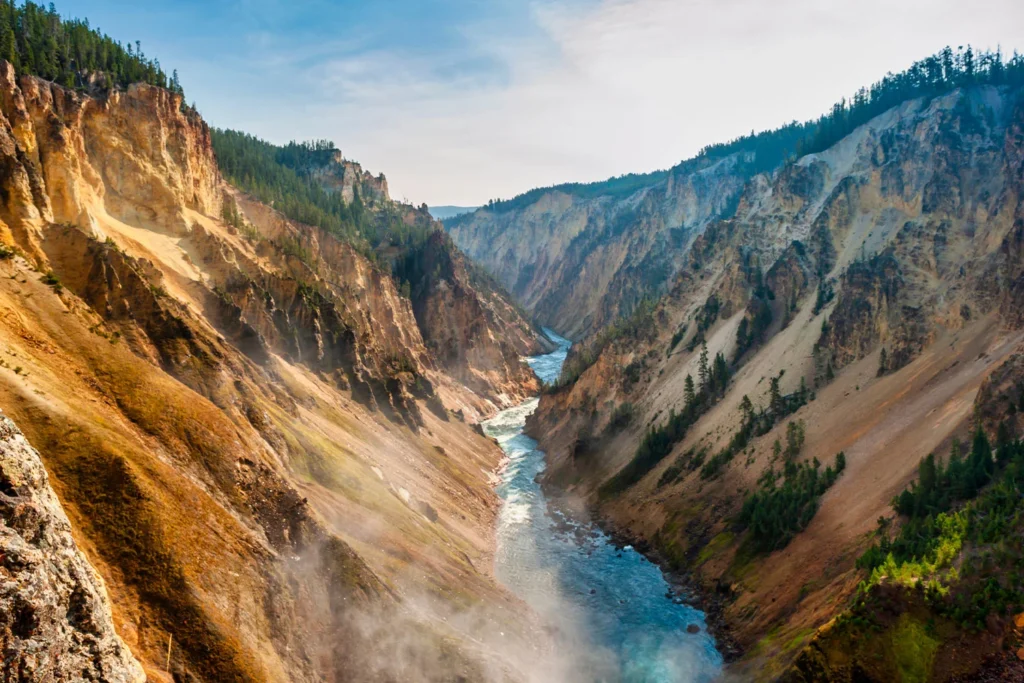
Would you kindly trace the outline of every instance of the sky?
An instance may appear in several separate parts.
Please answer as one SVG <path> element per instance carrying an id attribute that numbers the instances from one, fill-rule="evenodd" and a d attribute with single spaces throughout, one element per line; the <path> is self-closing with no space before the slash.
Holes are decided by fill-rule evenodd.
<path id="1" fill-rule="evenodd" d="M 187 95 L 211 125 L 243 130 L 275 143 L 326 137 L 371 173 L 385 172 L 393 198 L 434 205 L 479 205 L 493 198 L 509 198 L 534 187 L 668 168 L 710 144 L 796 120 L 815 118 L 844 96 L 949 44 L 1024 50 L 1024 3 L 1019 0 L 282 0 L 64 0 L 56 4 L 61 14 L 89 18 L 92 25 L 122 41 L 141 40 L 145 54 L 158 57 L 166 72 L 177 69 Z"/>

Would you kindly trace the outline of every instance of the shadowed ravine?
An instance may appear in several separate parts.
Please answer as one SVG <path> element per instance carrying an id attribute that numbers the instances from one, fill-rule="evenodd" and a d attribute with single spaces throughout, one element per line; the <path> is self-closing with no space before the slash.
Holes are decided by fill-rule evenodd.
<path id="1" fill-rule="evenodd" d="M 523 431 L 526 417 L 535 410 L 538 400 L 533 399 L 503 412 L 483 424 L 486 433 L 497 440 L 509 459 L 497 491 L 504 502 L 499 519 L 496 570 L 498 578 L 541 615 L 564 660 L 558 666 L 561 680 L 666 683 L 711 681 L 720 672 L 722 661 L 712 638 L 706 632 L 703 613 L 666 597 L 668 586 L 659 568 L 630 548 L 617 549 L 606 535 L 596 528 L 582 527 L 548 507 L 536 477 L 545 469 L 545 455 Z M 544 382 L 556 380 L 571 342 L 548 332 L 561 345 L 558 351 L 529 359 L 530 365 Z M 691 623 L 700 626 L 699 634 L 686 632 Z"/>

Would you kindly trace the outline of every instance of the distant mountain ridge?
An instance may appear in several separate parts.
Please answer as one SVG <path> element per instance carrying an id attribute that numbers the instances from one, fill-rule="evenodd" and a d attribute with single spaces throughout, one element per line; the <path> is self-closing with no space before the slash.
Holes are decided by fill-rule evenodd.
<path id="1" fill-rule="evenodd" d="M 476 206 L 467 206 L 444 205 L 440 206 L 429 206 L 428 209 L 431 215 L 437 220 L 444 220 L 453 218 L 457 216 L 474 212 L 480 207 Z"/>
<path id="2" fill-rule="evenodd" d="M 798 142 L 806 138 L 806 124 L 793 124 L 774 130 L 752 135 L 727 143 L 708 146 L 698 155 L 667 170 L 625 175 L 594 183 L 570 183 L 532 190 L 509 200 L 493 201 L 473 213 L 446 219 L 443 223 L 461 249 L 494 274 L 497 279 L 518 298 L 539 323 L 577 339 L 629 314 L 644 299 L 658 295 L 681 264 L 681 256 L 709 222 L 730 213 L 745 182 L 757 173 L 773 169 L 796 151 Z"/>

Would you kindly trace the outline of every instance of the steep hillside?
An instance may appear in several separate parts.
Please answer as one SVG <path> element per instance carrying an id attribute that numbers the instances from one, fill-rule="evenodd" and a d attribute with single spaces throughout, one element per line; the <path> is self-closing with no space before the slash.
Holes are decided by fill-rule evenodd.
<path id="1" fill-rule="evenodd" d="M 632 174 L 593 184 L 570 184 L 533 190 L 511 200 L 494 202 L 473 212 L 444 221 L 457 245 L 496 277 L 540 323 L 576 340 L 632 313 L 640 302 L 662 294 L 684 261 L 686 250 L 710 222 L 731 215 L 745 182 L 756 173 L 773 169 L 794 152 L 810 125 L 793 123 L 779 129 L 746 136 L 728 143 L 708 146 L 696 157 L 663 172 Z"/>
<path id="2" fill-rule="evenodd" d="M 986 85 L 906 101 L 869 120 L 828 147 L 747 182 L 733 216 L 713 223 L 695 240 L 666 297 L 600 344 L 583 344 L 567 364 L 579 374 L 545 395 L 529 427 L 549 453 L 548 482 L 701 583 L 720 602 L 724 621 L 746 654 L 734 669 L 762 680 L 783 673 L 819 627 L 843 611 L 869 572 L 854 565 L 859 555 L 877 540 L 895 533 L 908 517 L 894 515 L 889 502 L 915 478 L 920 460 L 933 451 L 944 458 L 954 437 L 968 438 L 978 421 L 994 442 L 997 422 L 1009 413 L 1011 431 L 1020 436 L 1015 400 L 1024 336 L 1020 311 L 1021 241 L 1024 234 L 1024 98 L 1020 87 Z M 882 574 L 843 628 L 815 639 L 818 654 L 802 661 L 792 680 L 950 680 L 985 666 L 1010 667 L 1001 650 L 1020 637 L 1006 618 L 1024 609 L 1024 597 L 1014 593 L 1012 576 L 964 559 L 991 554 L 992 547 L 968 534 L 955 552 L 956 566 L 980 573 L 978 581 L 927 571 L 909 585 L 939 582 L 927 603 Z M 971 599 L 982 612 L 981 629 L 954 624 L 952 603 Z M 987 478 L 998 465 L 981 451 Z"/>
<path id="3" fill-rule="evenodd" d="M 644 297 L 658 293 L 680 266 L 680 257 L 708 222 L 727 213 L 746 179 L 742 154 L 735 154 L 718 161 L 699 160 L 649 178 L 629 192 L 618 195 L 600 193 L 595 196 L 581 196 L 555 187 L 514 208 L 487 207 L 445 222 L 457 245 L 491 272 L 543 324 L 575 339 L 630 311 Z"/>
<path id="4" fill-rule="evenodd" d="M 422 334 L 446 367 L 488 397 L 507 407 L 524 396 L 515 386 L 524 383 L 534 388 L 529 373 L 517 357 L 554 348 L 540 332 L 527 322 L 501 289 L 473 267 L 464 267 L 462 256 L 424 206 L 418 208 L 390 200 L 384 175 L 373 176 L 345 158 L 329 140 L 278 147 L 239 132 L 214 130 L 211 138 L 219 163 L 232 183 L 263 203 L 272 206 L 291 219 L 309 223 L 349 245 L 393 277 L 404 297 L 411 299 Z M 223 218 L 242 231 L 246 227 L 235 206 L 229 202 Z M 283 246 L 302 259 L 306 255 L 306 246 L 285 236 Z M 457 333 L 466 338 L 453 348 L 451 337 Z"/>
<path id="5" fill-rule="evenodd" d="M 625 175 L 593 184 L 572 183 L 532 190 L 509 200 L 493 201 L 475 212 L 444 221 L 459 247 L 484 266 L 545 325 L 578 340 L 632 314 L 640 302 L 664 294 L 685 261 L 686 250 L 712 221 L 732 217 L 744 184 L 760 173 L 771 172 L 796 157 L 825 150 L 872 118 L 915 97 L 933 98 L 956 88 L 982 84 L 1003 85 L 1020 79 L 1022 59 L 1016 53 L 1008 60 L 999 52 L 979 52 L 970 47 L 946 48 L 855 93 L 815 120 L 789 123 L 781 127 L 706 146 L 698 155 L 666 171 Z"/>
<path id="6" fill-rule="evenodd" d="M 37 450 L 77 545 L 103 580 L 88 576 L 79 559 L 55 587 L 54 608 L 70 599 L 67 612 L 27 612 L 0 635 L 5 652 L 45 633 L 78 634 L 108 654 L 109 680 L 135 680 L 137 667 L 118 644 L 124 642 L 151 680 L 256 681 L 516 679 L 519 662 L 538 658 L 529 630 L 490 573 L 496 499 L 489 483 L 500 452 L 469 423 L 535 390 L 535 378 L 519 364 L 517 351 L 538 343 L 499 292 L 475 289 L 472 274 L 458 261 L 427 282 L 420 313 L 386 269 L 328 230 L 300 224 L 224 182 L 206 125 L 170 91 L 149 85 L 73 91 L 0 64 L 0 242 L 0 404 Z M 4 528 L 22 534 L 38 500 L 50 517 L 41 520 L 66 547 L 68 531 L 37 473 L 30 482 L 31 448 L 3 451 L 2 501 Z M 506 342 L 502 329 L 511 320 L 523 333 Z M 32 554 L 30 568 L 52 560 Z M 434 347 L 454 338 L 443 356 Z"/>

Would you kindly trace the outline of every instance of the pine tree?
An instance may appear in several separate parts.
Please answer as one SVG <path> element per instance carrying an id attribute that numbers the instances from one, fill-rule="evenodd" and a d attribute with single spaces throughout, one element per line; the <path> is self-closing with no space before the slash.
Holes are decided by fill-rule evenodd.
<path id="1" fill-rule="evenodd" d="M 779 385 L 780 377 L 772 377 L 770 381 L 770 398 L 769 405 L 775 419 L 782 417 L 784 413 L 784 404 Z"/>
<path id="2" fill-rule="evenodd" d="M 934 454 L 929 454 L 920 462 L 918 479 L 920 488 L 924 496 L 928 496 L 935 490 L 937 482 L 937 472 Z"/>
<path id="3" fill-rule="evenodd" d="M 969 458 L 969 466 L 972 473 L 975 489 L 979 488 L 989 481 L 994 469 L 990 444 L 984 431 L 980 425 L 976 428 L 972 444 L 972 448 Z"/>
<path id="4" fill-rule="evenodd" d="M 16 51 L 16 42 L 14 30 L 10 20 L 11 13 L 6 6 L 0 12 L 0 58 L 4 59 L 13 64 L 17 70 L 18 62 Z"/>
<path id="5" fill-rule="evenodd" d="M 728 364 L 723 354 L 720 351 L 715 357 L 711 372 L 712 384 L 717 393 L 724 392 L 728 384 L 729 378 L 729 369 Z"/>
<path id="6" fill-rule="evenodd" d="M 736 342 L 736 350 L 734 358 L 734 363 L 738 363 L 744 352 L 752 343 L 749 333 L 749 321 L 747 317 L 741 319 L 737 329 Z"/>
<path id="7" fill-rule="evenodd" d="M 805 430 L 803 420 L 796 420 L 787 424 L 786 435 L 787 444 L 786 449 L 786 457 L 791 460 L 797 456 L 802 449 L 805 438 Z"/>
<path id="8" fill-rule="evenodd" d="M 996 455 L 997 461 L 1001 466 L 1009 463 L 1013 455 L 1014 450 L 1013 435 L 1008 420 L 1004 419 L 1000 423 L 997 430 L 997 446 Z"/>
<path id="9" fill-rule="evenodd" d="M 753 405 L 748 395 L 744 395 L 741 400 L 739 408 L 743 417 L 744 424 L 749 423 L 753 421 Z"/>
<path id="10" fill-rule="evenodd" d="M 157 59 L 147 59 L 138 42 L 127 47 L 91 28 L 87 20 L 62 19 L 52 3 L 47 7 L 26 0 L 19 6 L 12 0 L 0 3 L 0 58 L 13 63 L 18 74 L 32 74 L 69 87 L 82 86 L 81 75 L 85 72 L 102 72 L 95 82 L 107 86 L 127 86 L 136 82 L 143 82 L 162 87 L 169 87 L 169 82 Z"/>
<path id="11" fill-rule="evenodd" d="M 692 376 L 688 373 L 684 382 L 684 393 L 685 403 L 688 409 L 696 403 L 696 397 L 694 383 Z"/>
<path id="12" fill-rule="evenodd" d="M 970 487 L 967 481 L 967 469 L 963 463 L 961 450 L 962 448 L 959 439 L 954 438 L 951 447 L 950 455 L 946 467 L 946 477 L 949 482 L 950 492 L 953 498 L 960 499 L 965 497 Z"/>
<path id="13" fill-rule="evenodd" d="M 708 351 L 706 342 L 703 342 L 701 348 L 698 364 L 698 376 L 700 383 L 700 391 L 704 394 L 709 393 L 709 370 Z"/>

